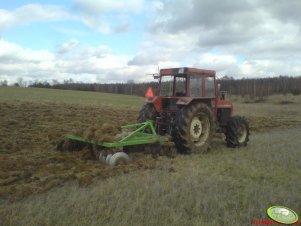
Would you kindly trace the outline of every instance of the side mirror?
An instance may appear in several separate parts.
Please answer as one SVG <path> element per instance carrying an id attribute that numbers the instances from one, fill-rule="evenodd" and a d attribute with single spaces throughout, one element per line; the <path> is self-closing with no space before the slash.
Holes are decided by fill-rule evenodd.
<path id="1" fill-rule="evenodd" d="M 152 75 L 154 79 L 158 79 L 159 78 L 159 74 L 157 73 L 153 74 L 145 74 L 148 75 Z"/>
<path id="2" fill-rule="evenodd" d="M 220 89 L 221 85 L 222 84 L 218 83 L 218 92 L 220 92 Z"/>

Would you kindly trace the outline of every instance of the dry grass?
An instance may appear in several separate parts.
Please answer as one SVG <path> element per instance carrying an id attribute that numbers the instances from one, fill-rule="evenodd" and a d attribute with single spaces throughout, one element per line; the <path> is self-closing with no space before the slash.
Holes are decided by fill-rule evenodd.
<path id="1" fill-rule="evenodd" d="M 296 104 L 278 104 L 285 100 L 278 97 L 269 97 L 265 103 L 244 104 L 237 96 L 234 105 L 236 114 L 245 115 L 250 120 L 252 132 L 250 146 L 240 149 L 230 149 L 225 147 L 223 139 L 215 139 L 212 150 L 208 154 L 188 156 L 177 156 L 174 160 L 163 156 L 153 159 L 150 155 L 136 154 L 131 165 L 118 167 L 113 169 L 98 162 L 89 160 L 89 149 L 80 152 L 62 153 L 54 151 L 56 143 L 61 136 L 72 131 L 81 135 L 93 126 L 94 136 L 102 136 L 102 132 L 95 134 L 97 130 L 102 131 L 102 126 L 112 129 L 103 123 L 112 123 L 117 126 L 136 120 L 141 98 L 123 102 L 124 106 L 118 106 L 123 96 L 115 96 L 116 106 L 105 104 L 111 97 L 99 98 L 100 93 L 94 93 L 97 104 L 92 106 L 93 101 L 80 103 L 79 95 L 85 96 L 88 92 L 60 93 L 62 101 L 53 102 L 53 91 L 47 90 L 42 94 L 43 89 L 7 89 L 5 96 L 0 97 L 0 210 L 0 225 L 215 225 L 248 225 L 255 219 L 267 219 L 265 212 L 267 207 L 274 204 L 286 205 L 300 213 L 301 209 L 300 152 L 301 98 L 296 96 L 291 101 Z M 39 94 L 45 97 L 44 102 L 36 99 Z M 84 99 L 92 98 L 89 93 Z"/>
<path id="2" fill-rule="evenodd" d="M 219 140 L 215 140 L 213 150 L 205 155 L 179 156 L 175 159 L 169 159 L 165 157 L 158 158 L 154 170 L 138 171 L 104 180 L 100 179 L 87 188 L 79 188 L 76 184 L 72 183 L 43 194 L 37 195 L 16 203 L 0 205 L 0 217 L 5 225 L 57 225 L 250 225 L 254 219 L 262 220 L 267 219 L 266 210 L 270 205 L 286 205 L 300 213 L 301 208 L 300 155 L 300 129 L 288 129 L 252 135 L 252 143 L 248 147 L 241 149 L 228 149 Z"/>
<path id="3" fill-rule="evenodd" d="M 301 96 L 294 96 L 289 94 L 285 96 L 281 95 L 277 95 L 266 97 L 265 103 L 259 103 L 245 104 L 243 98 L 235 96 L 231 96 L 228 98 L 234 102 L 234 114 L 243 115 L 249 119 L 250 123 L 251 130 L 256 131 L 263 131 L 270 130 L 274 128 L 284 128 L 300 126 L 301 124 Z M 284 104 L 282 103 L 293 102 L 293 104 Z"/>

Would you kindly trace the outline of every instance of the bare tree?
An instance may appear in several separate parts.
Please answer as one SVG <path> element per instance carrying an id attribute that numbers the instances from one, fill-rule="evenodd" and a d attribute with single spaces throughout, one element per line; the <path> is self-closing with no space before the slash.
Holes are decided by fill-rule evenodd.
<path id="1" fill-rule="evenodd" d="M 25 80 L 24 82 L 24 79 L 22 77 L 18 77 L 17 82 L 18 86 L 21 87 L 26 87 L 26 83 L 27 84 Z"/>

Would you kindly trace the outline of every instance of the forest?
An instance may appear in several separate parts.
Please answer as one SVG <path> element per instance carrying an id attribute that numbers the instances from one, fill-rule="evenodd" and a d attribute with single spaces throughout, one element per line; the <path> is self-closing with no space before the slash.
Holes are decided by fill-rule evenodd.
<path id="1" fill-rule="evenodd" d="M 225 91 L 231 95 L 238 95 L 252 99 L 256 99 L 275 94 L 286 94 L 290 93 L 294 95 L 297 95 L 301 93 L 301 76 L 296 77 L 286 76 L 259 78 L 252 78 L 235 79 L 232 77 L 225 76 L 217 80 L 220 85 L 220 90 Z M 51 83 L 37 81 L 29 85 L 29 87 L 48 88 L 57 89 L 72 90 L 91 91 L 111 93 L 131 95 L 143 96 L 148 87 L 152 87 L 156 94 L 158 83 L 156 82 L 135 83 L 132 79 L 124 83 L 94 83 L 74 82 L 72 78 L 61 83 L 54 81 Z M 24 86 L 24 80 L 22 85 L 20 81 L 14 84 L 16 86 Z M 5 82 L 1 82 L 2 86 L 7 84 Z"/>

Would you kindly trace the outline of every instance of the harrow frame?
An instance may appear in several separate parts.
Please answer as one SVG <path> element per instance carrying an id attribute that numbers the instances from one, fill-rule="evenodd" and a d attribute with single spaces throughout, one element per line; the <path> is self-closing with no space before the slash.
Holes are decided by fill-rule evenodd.
<path id="1" fill-rule="evenodd" d="M 122 126 L 121 128 L 124 129 L 135 129 L 131 133 L 126 136 L 118 141 L 114 142 L 100 142 L 96 140 L 90 140 L 76 135 L 70 134 L 66 134 L 65 138 L 72 141 L 76 141 L 95 145 L 107 148 L 115 148 L 127 146 L 138 145 L 158 143 L 163 144 L 170 142 L 170 138 L 171 137 L 158 135 L 155 129 L 154 123 L 155 122 L 151 120 L 147 120 L 147 121 L 140 123 L 131 124 Z"/>

